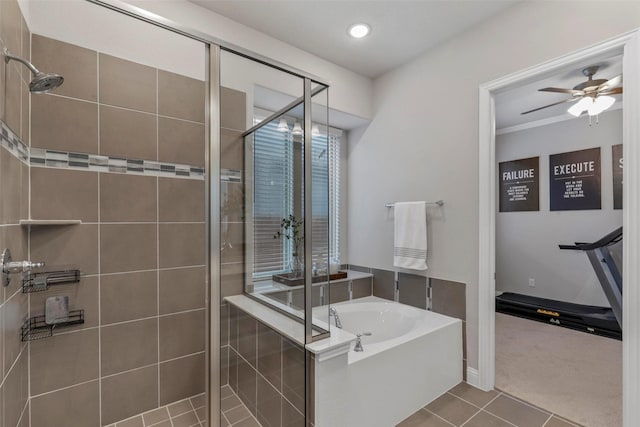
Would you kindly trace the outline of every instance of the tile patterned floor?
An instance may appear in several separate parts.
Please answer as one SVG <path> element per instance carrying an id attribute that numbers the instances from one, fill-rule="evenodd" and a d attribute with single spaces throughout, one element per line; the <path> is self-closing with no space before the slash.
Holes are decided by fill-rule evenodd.
<path id="1" fill-rule="evenodd" d="M 106 427 L 207 427 L 205 394 L 202 394 L 186 399 L 174 403 L 136 416 L 108 426 Z"/>
<path id="2" fill-rule="evenodd" d="M 450 390 L 445 394 L 412 415 L 399 424 L 398 427 L 536 427 L 581 427 L 580 425 L 561 418 L 551 413 L 516 399 L 500 391 L 485 392 L 475 388 L 463 382 Z"/>
<path id="3" fill-rule="evenodd" d="M 221 387 L 221 409 L 222 413 L 221 420 L 221 427 L 227 427 L 231 426 L 236 427 L 263 427 L 256 419 L 231 388 L 227 385 Z"/>
<path id="4" fill-rule="evenodd" d="M 463 382 L 450 390 L 445 394 L 401 422 L 397 427 L 578 427 L 582 426 L 564 419 L 554 414 L 521 401 L 501 391 L 484 392 Z M 106 427 L 207 427 L 206 418 L 205 395 L 201 394 L 111 425 Z M 221 391 L 221 427 L 261 427 L 261 425 L 229 386 L 222 386 Z"/>

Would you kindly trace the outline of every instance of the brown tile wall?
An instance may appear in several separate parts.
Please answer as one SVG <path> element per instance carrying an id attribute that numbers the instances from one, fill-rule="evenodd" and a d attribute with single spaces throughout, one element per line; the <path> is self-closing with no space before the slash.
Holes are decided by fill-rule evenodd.
<path id="1" fill-rule="evenodd" d="M 28 315 L 28 296 L 21 292 L 20 275 L 14 273 L 10 286 L 6 287 L 0 285 L 0 427 L 28 426 L 29 418 L 28 373 L 28 345 L 20 341 L 20 327 Z M 28 252 L 27 230 L 19 225 L 19 221 L 28 210 L 29 182 L 28 165 L 3 146 L 0 150 L 0 230 L 0 252 L 5 248 L 10 248 L 14 260 L 27 259 Z M 0 119 L 19 138 L 28 146 L 30 125 L 28 84 L 31 75 L 27 68 L 14 60 L 5 65 L 4 59 L 0 64 Z M 0 1 L 0 50 L 6 48 L 13 54 L 28 59 L 30 55 L 30 34 L 16 0 Z"/>
<path id="2" fill-rule="evenodd" d="M 233 182 L 222 179 L 220 183 L 221 225 L 221 299 L 230 295 L 242 294 L 244 290 L 245 277 L 244 194 L 244 182 Z M 241 134 L 246 128 L 246 97 L 245 93 L 221 86 L 220 102 L 221 116 L 220 165 L 224 173 L 224 169 L 238 171 L 242 174 L 244 167 L 244 142 Z M 221 343 L 221 385 L 230 384 L 229 369 L 230 357 L 234 354 L 229 345 L 229 306 L 223 302 L 220 311 Z M 233 357 L 234 367 L 237 358 Z M 235 373 L 232 378 L 237 379 Z"/>
<path id="3" fill-rule="evenodd" d="M 205 189 L 203 180 L 36 167 L 31 167 L 31 219 L 81 219 L 83 224 L 66 226 L 31 226 L 31 259 L 45 261 L 49 266 L 74 265 L 82 271 L 81 283 L 51 287 L 48 291 L 31 295 L 29 306 L 32 315 L 41 314 L 46 296 L 69 295 L 72 307 L 85 309 L 85 324 L 60 331 L 52 338 L 31 342 L 31 427 L 58 425 L 88 427 L 107 425 L 205 392 Z M 205 83 L 199 81 L 34 34 L 32 38 L 33 62 L 44 70 L 64 74 L 65 84 L 51 94 L 32 96 L 31 147 L 203 166 L 205 154 Z"/>
<path id="4" fill-rule="evenodd" d="M 462 329 L 463 355 L 463 378 L 466 382 L 467 354 L 466 331 L 466 286 L 464 283 L 432 278 L 431 281 L 431 291 L 432 311 L 460 319 L 463 321 Z"/>
<path id="5" fill-rule="evenodd" d="M 303 348 L 234 306 L 228 305 L 228 321 L 223 323 L 229 328 L 224 334 L 228 339 L 228 345 L 223 347 L 228 353 L 228 368 L 229 385 L 249 410 L 263 426 L 278 427 L 285 426 L 289 427 L 304 426 L 305 400 L 305 353 Z M 236 396 L 223 396 L 221 404 L 222 409 L 231 405 Z"/>

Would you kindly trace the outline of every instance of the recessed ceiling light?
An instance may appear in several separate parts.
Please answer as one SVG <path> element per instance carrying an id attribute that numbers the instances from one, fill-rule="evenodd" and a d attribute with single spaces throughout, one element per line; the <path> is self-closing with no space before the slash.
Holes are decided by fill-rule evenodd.
<path id="1" fill-rule="evenodd" d="M 354 24 L 349 27 L 348 32 L 351 37 L 356 38 L 362 38 L 368 35 L 369 34 L 371 29 L 369 25 L 362 23 L 357 23 L 359 24 Z"/>

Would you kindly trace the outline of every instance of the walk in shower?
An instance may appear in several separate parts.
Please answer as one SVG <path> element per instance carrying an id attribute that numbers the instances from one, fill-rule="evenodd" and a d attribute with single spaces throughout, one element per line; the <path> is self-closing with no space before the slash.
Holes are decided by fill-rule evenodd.
<path id="1" fill-rule="evenodd" d="M 44 267 L 9 272 L 10 283 L 0 288 L 0 426 L 67 426 L 90 427 L 113 425 L 207 425 L 207 414 L 207 260 L 206 151 L 208 144 L 208 44 L 90 2 L 39 2 L 10 0 L 0 2 L 0 47 L 6 55 L 0 65 L 1 136 L 0 161 L 0 251 L 8 248 L 14 261 L 44 262 Z"/>
<path id="2" fill-rule="evenodd" d="M 116 0 L 63 2 L 0 1 L 0 46 L 7 59 L 0 64 L 0 180 L 0 250 L 10 249 L 14 261 L 45 262 L 44 267 L 26 264 L 25 272 L 9 267 L 10 283 L 0 289 L 0 427 L 197 426 L 259 423 L 265 426 L 304 426 L 313 422 L 313 365 L 304 345 L 329 335 L 329 281 L 335 249 L 331 245 L 330 161 L 335 155 L 328 120 L 328 86 L 319 79 L 230 46 Z M 245 300 L 289 320 L 286 331 L 263 318 Z"/>

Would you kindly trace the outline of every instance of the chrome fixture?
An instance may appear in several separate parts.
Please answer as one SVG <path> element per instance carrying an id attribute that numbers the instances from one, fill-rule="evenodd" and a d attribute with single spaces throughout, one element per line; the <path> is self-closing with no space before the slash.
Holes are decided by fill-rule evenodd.
<path id="1" fill-rule="evenodd" d="M 25 65 L 32 73 L 34 77 L 29 84 L 29 89 L 31 93 L 39 94 L 46 93 L 58 87 L 63 84 L 64 78 L 57 74 L 40 72 L 32 63 L 20 57 L 11 54 L 6 47 L 3 50 L 4 59 L 5 63 L 9 63 L 10 60 L 15 60 Z"/>
<path id="2" fill-rule="evenodd" d="M 278 131 L 283 132 L 287 132 L 290 130 L 287 123 L 286 119 L 282 118 L 281 117 L 278 125 L 277 128 Z"/>
<path id="3" fill-rule="evenodd" d="M 354 351 L 358 352 L 362 352 L 363 350 L 361 339 L 362 336 L 370 336 L 373 334 L 369 332 L 362 332 L 364 333 L 357 334 L 356 337 L 357 337 L 356 342 L 354 347 Z"/>
<path id="4" fill-rule="evenodd" d="M 6 288 L 10 283 L 10 273 L 28 272 L 35 268 L 41 268 L 46 264 L 43 262 L 19 261 L 12 261 L 10 249 L 6 248 L 0 256 L 0 263 L 2 266 L 2 283 Z"/>
<path id="5" fill-rule="evenodd" d="M 335 307 L 330 307 L 329 312 L 329 316 L 331 317 L 332 315 L 335 319 L 335 326 L 338 328 L 342 329 L 342 325 L 337 311 Z"/>
<path id="6" fill-rule="evenodd" d="M 441 207 L 444 205 L 444 201 L 442 200 L 438 200 L 434 202 L 424 202 L 426 206 L 427 205 L 436 205 Z M 395 203 L 386 203 L 384 207 L 391 208 L 395 206 Z"/>
<path id="7" fill-rule="evenodd" d="M 297 121 L 295 121 L 294 126 L 292 132 L 293 136 L 294 135 L 300 136 L 303 135 L 303 130 L 300 123 Z"/>

